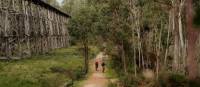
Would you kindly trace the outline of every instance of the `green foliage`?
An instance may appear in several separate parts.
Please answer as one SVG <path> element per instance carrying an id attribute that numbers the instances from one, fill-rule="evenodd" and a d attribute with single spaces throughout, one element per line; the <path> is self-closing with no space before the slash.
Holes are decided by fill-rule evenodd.
<path id="1" fill-rule="evenodd" d="M 192 81 L 189 81 L 189 87 L 200 87 L 200 83 L 198 82 L 200 82 L 200 78 L 197 79 Z"/>
<path id="2" fill-rule="evenodd" d="M 175 74 L 171 74 L 173 75 L 170 75 L 168 81 L 169 79 L 169 83 L 167 83 L 171 85 L 171 87 L 185 87 L 186 85 L 187 80 L 186 79 L 184 75 Z"/>
<path id="3" fill-rule="evenodd" d="M 187 79 L 185 75 L 175 74 L 165 74 L 165 77 L 164 75 L 160 78 L 159 79 L 160 87 L 200 87 L 199 81 L 200 81 L 199 79 L 198 79 L 191 81 Z"/>
<path id="4" fill-rule="evenodd" d="M 0 64 L 2 67 L 0 74 L 0 87 L 58 87 L 71 80 L 71 78 L 67 73 L 66 75 L 65 71 L 69 71 L 74 72 L 75 79 L 81 78 L 83 76 L 80 76 L 84 65 L 83 59 L 80 53 L 79 52 L 77 47 L 73 47 L 69 48 L 59 49 L 52 53 L 47 55 L 42 55 L 34 56 L 29 59 L 26 59 L 18 61 L 1 61 Z"/>
<path id="5" fill-rule="evenodd" d="M 200 9 L 199 7 L 196 11 L 196 14 L 194 19 L 194 23 L 196 26 L 200 26 Z"/>
<path id="6" fill-rule="evenodd" d="M 117 87 L 117 84 L 111 83 L 110 84 L 109 82 L 108 87 Z"/>
<path id="7" fill-rule="evenodd" d="M 125 77 L 121 77 L 122 82 L 123 80 L 123 85 L 126 87 L 139 87 L 137 86 L 141 83 L 139 82 L 143 82 L 142 79 L 138 78 L 134 78 L 129 76 L 123 76 Z"/>
<path id="8" fill-rule="evenodd" d="M 96 18 L 95 18 L 97 14 L 94 12 L 96 12 L 94 8 L 95 7 L 84 7 L 86 8 L 82 8 L 80 12 L 73 16 L 71 20 L 70 19 L 69 31 L 71 35 L 72 39 L 72 41 L 76 42 L 78 42 L 76 41 L 81 42 L 89 41 L 95 38 L 93 38 L 94 33 L 93 30 L 94 32 L 93 26 L 96 20 Z"/>
<path id="9" fill-rule="evenodd" d="M 132 87 L 138 85 L 141 81 L 141 77 L 137 80 L 131 77 L 134 72 L 134 63 L 135 61 L 133 57 L 139 58 L 142 54 L 145 58 L 148 56 L 148 52 L 151 52 L 157 56 L 161 59 L 161 65 L 164 60 L 164 54 L 166 49 L 170 47 L 170 45 L 174 44 L 172 30 L 169 31 L 169 42 L 167 42 L 168 38 L 169 20 L 169 10 L 172 5 L 171 0 L 163 0 L 160 2 L 159 0 L 134 0 L 134 3 L 131 3 L 127 0 L 88 0 L 88 2 L 77 11 L 77 9 L 74 13 L 70 22 L 69 30 L 72 38 L 72 40 L 75 44 L 80 43 L 86 40 L 87 42 L 98 44 L 98 46 L 102 46 L 102 42 L 106 42 L 106 48 L 107 54 L 111 55 L 112 59 L 110 67 L 116 71 L 121 80 L 126 87 Z M 163 86 L 167 86 L 185 86 L 184 81 L 185 83 L 185 77 L 178 75 L 171 75 L 165 78 L 159 80 L 162 82 L 156 81 L 152 81 L 152 83 L 146 83 L 149 84 L 155 85 L 155 87 L 159 86 L 161 82 Z M 125 58 L 127 67 L 128 75 L 124 74 L 123 64 L 120 46 L 124 45 L 122 46 L 125 53 Z M 200 12 L 196 6 L 197 10 L 197 14 L 195 18 L 195 24 L 198 25 L 199 21 L 199 16 Z M 138 48 L 138 44 L 140 41 L 142 45 L 141 48 Z M 143 51 L 140 56 L 138 55 L 139 49 Z M 130 4 L 134 5 L 131 10 Z M 158 55 L 157 51 L 161 51 L 159 56 Z M 136 12 L 138 15 L 138 16 L 134 18 Z M 138 11 L 132 12 L 135 8 Z M 134 55 L 134 48 L 137 55 Z M 199 2 L 194 2 L 198 5 L 199 5 Z M 137 69 L 139 72 L 140 70 L 138 67 Z M 133 15 L 132 19 L 130 15 Z M 183 18 L 183 24 L 185 21 Z M 159 42 L 161 38 L 161 44 Z M 160 50 L 158 48 L 160 44 Z M 185 33 L 185 30 L 182 31 Z M 140 38 L 137 37 L 140 35 Z M 159 2 L 154 1 L 159 1 Z"/>
<path id="10" fill-rule="evenodd" d="M 197 24 L 199 27 L 200 23 L 199 19 L 200 21 L 200 15 L 199 17 L 200 13 L 200 11 L 199 9 L 197 15 L 199 16 L 196 16 L 194 21 L 196 22 L 194 22 L 196 26 Z"/>
<path id="11" fill-rule="evenodd" d="M 200 1 L 200 0 L 194 0 L 194 4 L 195 12 L 196 13 L 194 19 L 194 25 L 199 27 L 200 25 L 200 3 L 199 5 Z"/>

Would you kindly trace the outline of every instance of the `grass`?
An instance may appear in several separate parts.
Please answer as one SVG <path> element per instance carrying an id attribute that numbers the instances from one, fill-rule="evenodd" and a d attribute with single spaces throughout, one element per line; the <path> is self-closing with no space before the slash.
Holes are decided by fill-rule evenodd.
<path id="1" fill-rule="evenodd" d="M 0 87 L 59 87 L 65 83 L 71 80 L 71 76 L 70 73 L 66 73 L 67 71 L 71 71 L 74 75 L 74 72 L 79 73 L 81 72 L 83 68 L 84 62 L 81 52 L 79 52 L 78 47 L 72 47 L 68 48 L 58 49 L 51 53 L 44 55 L 40 55 L 31 57 L 30 59 L 26 59 L 17 61 L 0 61 Z"/>

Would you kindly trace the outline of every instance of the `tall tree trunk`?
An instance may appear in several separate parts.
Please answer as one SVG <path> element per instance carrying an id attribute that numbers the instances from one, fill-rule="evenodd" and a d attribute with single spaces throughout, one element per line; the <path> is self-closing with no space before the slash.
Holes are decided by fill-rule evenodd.
<path id="1" fill-rule="evenodd" d="M 88 53 L 89 55 L 89 49 L 87 43 L 84 43 L 84 53 L 85 65 L 85 73 L 88 73 L 89 69 L 89 58 Z"/>
<path id="2" fill-rule="evenodd" d="M 122 41 L 122 44 L 120 45 L 121 57 L 123 63 L 124 73 L 127 74 L 127 64 L 125 63 L 127 63 L 125 55 L 124 45 Z"/>
<path id="3" fill-rule="evenodd" d="M 183 25 L 182 21 L 183 13 L 182 15 L 185 3 L 185 0 L 181 0 L 178 4 L 179 4 L 178 18 L 179 28 L 179 33 L 180 43 L 181 47 L 179 48 L 180 52 L 179 50 L 180 54 L 179 56 L 180 58 L 180 62 L 181 60 L 179 67 L 181 70 L 182 71 L 184 72 L 185 70 L 184 71 L 185 67 L 185 59 L 186 55 L 185 57 L 186 47 L 183 35 Z"/>
<path id="4" fill-rule="evenodd" d="M 168 49 L 169 45 L 170 33 L 171 27 L 172 29 L 171 24 L 171 18 L 172 14 L 171 13 L 173 12 L 169 11 L 169 22 L 168 26 L 169 24 L 168 29 L 167 42 L 167 47 L 165 52 L 165 56 L 164 63 L 165 67 L 167 67 L 167 59 L 169 48 Z"/>
<path id="5" fill-rule="evenodd" d="M 179 36 L 178 21 L 178 15 L 177 11 L 178 11 L 177 1 L 174 1 L 173 4 L 173 24 L 174 38 L 174 56 L 173 65 L 173 69 L 174 71 L 178 71 L 178 65 L 179 61 L 178 63 L 179 55 Z"/>
<path id="6" fill-rule="evenodd" d="M 187 31 L 188 46 L 187 51 L 187 64 L 188 78 L 191 80 L 193 80 L 197 78 L 198 74 L 198 64 L 196 56 L 196 43 L 198 38 L 199 32 L 196 32 L 198 31 L 194 29 L 193 24 L 193 0 L 185 0 L 187 1 L 186 4 L 187 8 L 186 6 L 186 15 Z"/>
<path id="7" fill-rule="evenodd" d="M 134 46 L 134 65 L 135 77 L 137 76 L 137 62 L 135 61 L 137 61 L 136 57 L 137 59 L 136 52 L 136 48 Z"/>
<path id="8" fill-rule="evenodd" d="M 184 45 L 183 32 L 182 18 L 182 12 L 185 2 L 184 0 L 181 0 L 179 7 L 178 19 L 179 27 L 179 33 L 181 45 L 182 49 L 184 49 Z"/>
<path id="9" fill-rule="evenodd" d="M 144 55 L 142 47 L 142 42 L 140 42 L 141 55 L 141 60 L 142 58 L 141 62 L 142 64 L 142 68 L 144 71 L 145 67 Z"/>
<path id="10" fill-rule="evenodd" d="M 179 44 L 178 35 L 173 36 L 175 37 L 174 40 L 175 40 L 174 43 L 174 55 L 173 66 L 173 70 L 176 71 L 178 70 L 178 65 L 179 61 L 178 63 L 179 55 Z"/>

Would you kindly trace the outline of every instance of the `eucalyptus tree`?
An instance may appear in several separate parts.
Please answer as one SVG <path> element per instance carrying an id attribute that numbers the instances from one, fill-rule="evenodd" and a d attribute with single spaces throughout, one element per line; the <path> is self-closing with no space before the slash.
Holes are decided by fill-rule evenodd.
<path id="1" fill-rule="evenodd" d="M 157 78 L 160 71 L 163 70 L 167 71 L 170 70 L 177 72 L 185 73 L 186 61 L 187 56 L 187 68 L 191 71 L 189 76 L 191 77 L 191 73 L 196 71 L 190 69 L 197 69 L 196 66 L 197 64 L 194 57 L 195 50 L 190 50 L 194 47 L 192 43 L 197 41 L 198 32 L 196 33 L 192 30 L 188 31 L 189 27 L 184 26 L 186 25 L 189 26 L 189 22 L 187 22 L 185 17 L 188 10 L 185 11 L 188 5 L 187 0 L 124 0 L 81 0 L 78 5 L 76 2 L 77 0 L 70 0 L 65 2 L 63 6 L 63 10 L 69 11 L 72 15 L 72 20 L 71 18 L 69 29 L 71 33 L 71 36 L 76 43 L 81 43 L 85 50 L 86 67 L 88 67 L 88 46 L 90 42 L 96 42 L 100 45 L 105 42 L 108 44 L 107 48 L 112 55 L 114 55 L 113 61 L 117 61 L 115 68 L 116 68 L 125 75 L 133 74 L 132 72 L 134 69 L 136 77 L 138 71 L 141 71 L 154 65 L 154 68 L 157 73 Z M 200 17 L 197 15 L 200 14 L 198 4 L 200 0 L 195 0 L 196 5 L 195 6 L 197 12 L 193 20 L 195 25 L 198 26 L 199 22 L 198 20 Z M 173 65 L 172 70 L 169 66 Z M 191 40 L 192 36 L 194 38 Z"/>
<path id="2" fill-rule="evenodd" d="M 187 34 L 188 44 L 187 55 L 188 53 L 187 58 L 187 69 L 189 76 L 188 74 L 189 79 L 193 80 L 197 78 L 198 76 L 198 64 L 196 54 L 197 50 L 196 45 L 197 39 L 198 41 L 199 31 L 197 27 L 194 27 L 194 23 L 198 25 L 198 23 L 196 22 L 194 22 L 194 14 L 193 14 L 194 12 L 195 14 L 194 5 L 195 7 L 194 3 L 197 4 L 198 4 L 196 7 L 196 11 L 200 10 L 199 9 L 199 4 L 199 0 L 198 0 L 194 2 L 192 1 L 194 0 L 186 0 L 186 14 Z M 198 19 L 198 15 L 197 15 L 196 16 L 197 20 Z M 196 14 L 199 14 L 198 13 L 197 11 Z"/>

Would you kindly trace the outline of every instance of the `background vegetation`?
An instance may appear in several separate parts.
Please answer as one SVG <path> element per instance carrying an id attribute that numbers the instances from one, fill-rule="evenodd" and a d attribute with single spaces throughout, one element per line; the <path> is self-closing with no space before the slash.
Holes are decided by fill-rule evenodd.
<path id="1" fill-rule="evenodd" d="M 0 87 L 59 87 L 65 84 L 66 83 L 71 83 L 71 80 L 77 80 L 84 77 L 84 59 L 81 53 L 82 53 L 78 46 L 77 48 L 75 46 L 68 48 L 58 49 L 48 54 L 44 55 L 40 55 L 31 57 L 30 59 L 20 60 L 4 61 L 0 61 L 0 71 L 1 69 L 0 76 Z M 94 58 L 95 53 L 91 53 L 90 58 Z M 97 52 L 96 49 L 92 49 L 92 52 Z"/>
<path id="2" fill-rule="evenodd" d="M 0 68 L 2 71 L 0 74 L 2 78 L 0 78 L 0 86 L 15 87 L 22 85 L 25 87 L 55 87 L 68 80 L 65 76 L 66 71 L 75 72 L 76 75 L 69 75 L 73 78 L 79 77 L 83 68 L 86 73 L 88 72 L 88 63 L 90 56 L 89 54 L 95 52 L 89 50 L 91 44 L 92 45 L 98 46 L 101 50 L 106 52 L 110 58 L 110 67 L 113 70 L 109 72 L 111 73 L 115 72 L 116 76 L 119 80 L 120 85 L 127 87 L 194 87 L 199 87 L 199 72 L 198 74 L 200 64 L 199 61 L 199 50 L 196 46 L 200 46 L 199 33 L 199 2 L 200 0 L 126 0 L 65 0 L 61 6 L 57 5 L 55 0 L 46 1 L 73 16 L 72 17 L 69 22 L 69 30 L 71 37 L 71 44 L 81 46 L 80 51 L 75 50 L 73 49 L 78 49 L 73 47 L 66 50 L 64 49 L 59 50 L 52 54 L 41 56 L 36 56 L 28 60 L 18 61 L 0 62 Z M 84 55 L 84 61 L 80 54 Z M 15 84 L 8 84 L 13 83 Z"/>
<path id="3" fill-rule="evenodd" d="M 85 41 L 89 44 L 94 44 L 101 48 L 106 48 L 104 51 L 110 56 L 111 60 L 111 66 L 117 74 L 123 86 L 128 87 L 140 86 L 151 87 L 178 87 L 176 86 L 185 87 L 191 86 L 190 84 L 190 80 L 197 80 L 200 74 L 196 72 L 199 71 L 198 64 L 199 57 L 197 49 L 197 45 L 199 38 L 198 28 L 199 24 L 198 20 L 199 18 L 199 0 L 196 0 L 192 3 L 189 2 L 193 0 L 189 0 L 122 0 L 68 0 L 68 4 L 65 0 L 64 4 L 61 8 L 72 15 L 70 22 L 69 30 L 72 37 L 71 41 L 75 44 L 84 44 L 81 42 Z M 151 80 L 146 79 L 144 74 L 146 70 L 151 70 L 153 77 Z M 195 14 L 190 14 L 188 8 L 191 8 Z M 191 21 L 189 20 L 193 20 L 192 25 L 196 26 L 190 26 Z M 193 3 L 193 7 L 189 6 Z M 80 2 L 77 5 L 76 2 Z M 191 81 L 195 83 L 197 81 Z"/>

